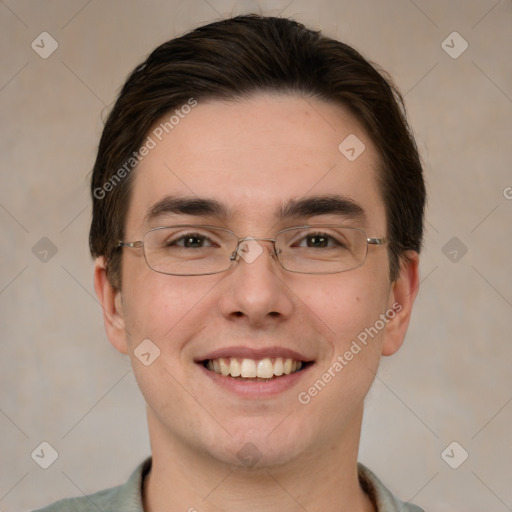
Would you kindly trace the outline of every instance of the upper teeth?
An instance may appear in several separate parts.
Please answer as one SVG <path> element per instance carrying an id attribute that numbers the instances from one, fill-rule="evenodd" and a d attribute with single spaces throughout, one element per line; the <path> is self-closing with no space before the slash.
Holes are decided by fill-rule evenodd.
<path id="1" fill-rule="evenodd" d="M 265 358 L 261 360 L 229 358 L 221 358 L 209 360 L 206 365 L 208 369 L 224 376 L 248 378 L 262 378 L 267 379 L 285 374 L 287 375 L 296 371 L 302 367 L 302 362 L 287 358 L 278 357 L 274 359 L 269 358 Z"/>

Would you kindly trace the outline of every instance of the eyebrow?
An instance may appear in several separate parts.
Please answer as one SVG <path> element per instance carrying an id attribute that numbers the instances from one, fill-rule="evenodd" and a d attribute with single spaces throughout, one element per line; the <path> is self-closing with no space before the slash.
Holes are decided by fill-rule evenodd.
<path id="1" fill-rule="evenodd" d="M 334 194 L 326 195 L 311 196 L 295 200 L 291 200 L 281 207 L 278 217 L 282 220 L 292 217 L 299 219 L 320 215 L 329 214 L 334 214 L 339 215 L 356 220 L 365 220 L 365 212 L 362 206 L 350 198 L 343 196 Z"/>
<path id="2" fill-rule="evenodd" d="M 320 215 L 332 214 L 339 215 L 356 220 L 365 220 L 365 212 L 361 205 L 348 197 L 334 194 L 304 197 L 300 199 L 292 199 L 278 209 L 276 217 L 281 221 L 292 218 L 298 220 Z M 217 217 L 225 220 L 234 215 L 234 211 L 225 204 L 214 199 L 195 197 L 184 197 L 166 196 L 153 205 L 148 211 L 143 220 L 147 223 L 157 218 L 170 214 L 213 217 Z"/>
<path id="3" fill-rule="evenodd" d="M 224 204 L 216 200 L 196 197 L 180 197 L 166 196 L 151 207 L 145 216 L 145 222 L 148 223 L 152 220 L 168 214 L 176 214 L 198 216 L 207 216 L 225 218 L 229 217 L 230 209 Z"/>

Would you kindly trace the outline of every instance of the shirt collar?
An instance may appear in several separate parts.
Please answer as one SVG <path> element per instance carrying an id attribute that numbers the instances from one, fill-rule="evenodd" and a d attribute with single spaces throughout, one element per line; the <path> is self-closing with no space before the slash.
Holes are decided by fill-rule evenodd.
<path id="1" fill-rule="evenodd" d="M 378 512 L 423 512 L 422 509 L 414 505 L 400 501 L 389 491 L 373 472 L 360 463 L 358 463 L 358 474 L 360 485 L 367 494 Z M 144 512 L 143 507 L 143 489 L 144 479 L 151 469 L 152 459 L 149 457 L 137 467 L 125 484 L 120 487 L 116 501 L 123 505 L 123 511 L 128 512 Z"/>

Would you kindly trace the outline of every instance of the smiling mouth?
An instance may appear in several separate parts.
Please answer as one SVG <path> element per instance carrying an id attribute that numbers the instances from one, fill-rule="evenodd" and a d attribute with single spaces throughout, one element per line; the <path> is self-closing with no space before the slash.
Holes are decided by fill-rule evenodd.
<path id="1" fill-rule="evenodd" d="M 264 358 L 259 360 L 244 358 L 222 358 L 210 359 L 203 362 L 204 367 L 210 371 L 223 376 L 233 378 L 244 381 L 266 381 L 278 378 L 295 373 L 302 370 L 311 363 L 288 358 L 276 357 L 274 358 Z"/>

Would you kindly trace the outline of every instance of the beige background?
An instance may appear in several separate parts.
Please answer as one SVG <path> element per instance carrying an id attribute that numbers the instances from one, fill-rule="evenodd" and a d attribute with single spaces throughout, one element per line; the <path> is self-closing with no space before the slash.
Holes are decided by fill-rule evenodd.
<path id="1" fill-rule="evenodd" d="M 126 75 L 158 44 L 200 23 L 251 10 L 293 17 L 349 43 L 391 72 L 403 92 L 424 160 L 430 197 L 421 289 L 405 346 L 395 357 L 385 360 L 367 402 L 360 459 L 376 472 L 395 493 L 432 511 L 499 512 L 511 509 L 512 342 L 510 335 L 512 304 L 512 148 L 512 3 L 507 0 L 422 0 L 251 1 L 217 0 L 167 1 L 115 0 L 7 1 L 0 2 L 0 82 L 1 152 L 0 223 L 2 236 L 0 268 L 0 383 L 0 511 L 28 510 L 66 496 L 78 495 L 121 483 L 149 451 L 143 401 L 135 385 L 129 362 L 109 345 L 102 327 L 101 312 L 94 295 L 87 239 L 90 211 L 87 183 L 105 115 Z M 59 457 L 46 471 L 36 464 L 30 454 L 44 440 L 57 450 Z M 440 453 L 456 440 L 470 456 L 457 470 L 447 466 Z M 58 48 L 47 60 L 40 57 L 30 45 L 45 30 L 58 42 Z M 454 60 L 440 44 L 455 30 L 469 43 L 468 50 Z M 49 248 L 45 236 L 58 250 L 40 262 L 38 252 Z M 449 453 L 452 464 L 461 458 L 461 447 Z M 444 244 L 457 236 L 459 247 Z M 456 51 L 462 41 L 449 41 Z"/>

